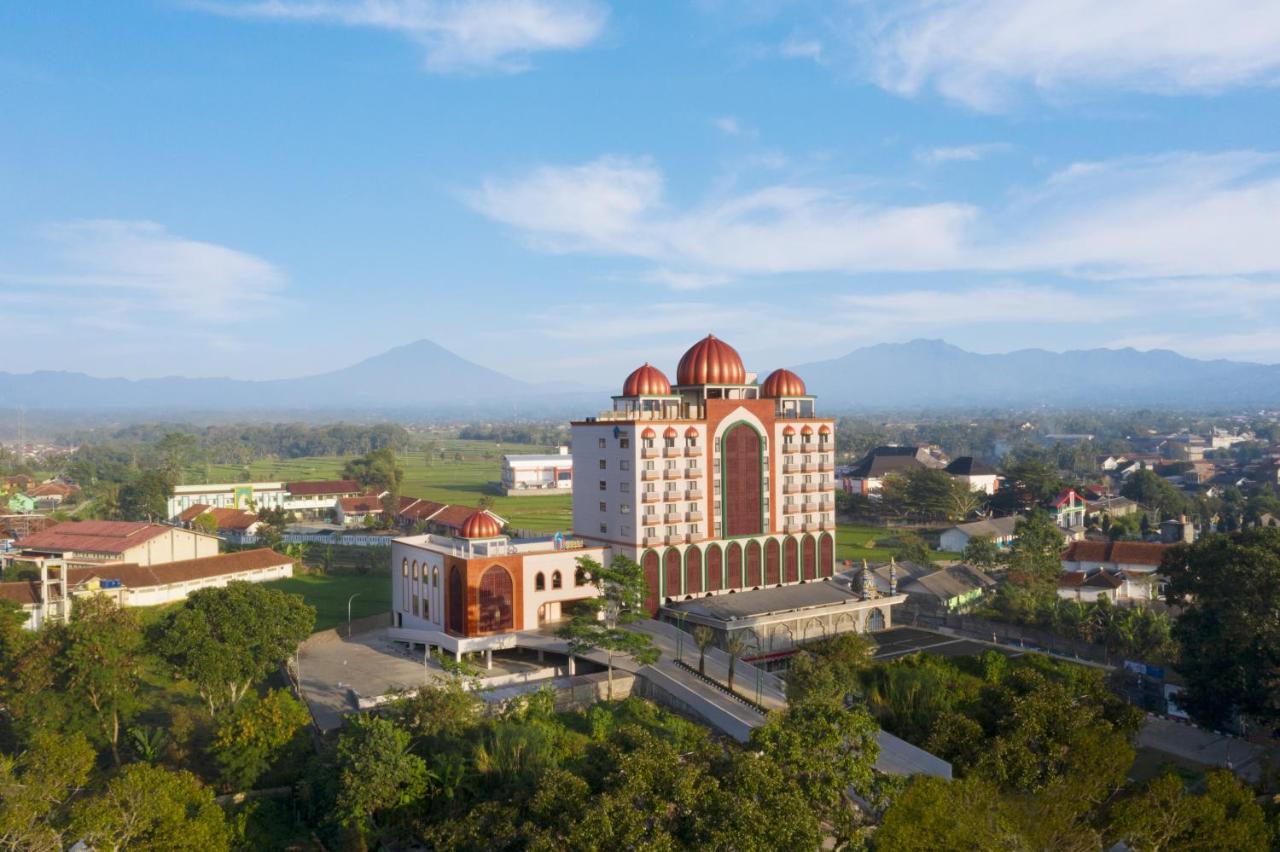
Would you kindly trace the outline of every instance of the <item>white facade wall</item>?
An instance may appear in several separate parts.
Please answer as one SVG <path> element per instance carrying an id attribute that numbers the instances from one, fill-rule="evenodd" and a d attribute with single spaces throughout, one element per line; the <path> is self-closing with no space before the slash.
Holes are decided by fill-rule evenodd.
<path id="1" fill-rule="evenodd" d="M 607 549 L 599 548 L 569 550 L 526 556 L 522 563 L 523 585 L 523 623 L 526 629 L 533 629 L 540 625 L 560 620 L 563 614 L 562 603 L 592 597 L 597 593 L 595 587 L 589 583 L 581 585 L 576 584 L 577 561 L 580 557 L 587 556 L 603 565 L 611 559 Z M 561 587 L 555 589 L 554 578 L 556 572 L 560 573 Z M 538 591 L 537 585 L 539 574 L 544 579 L 544 590 Z"/>
<path id="2" fill-rule="evenodd" d="M 174 518 L 188 508 L 199 503 L 214 508 L 248 508 L 241 499 L 241 505 L 237 505 L 236 497 L 238 489 L 251 489 L 253 500 L 258 509 L 278 508 L 284 506 L 287 493 L 282 482 L 248 482 L 199 485 L 183 485 L 175 486 L 173 495 L 167 500 L 167 510 L 170 518 Z"/>
<path id="3" fill-rule="evenodd" d="M 956 478 L 966 481 L 971 491 L 984 493 L 990 495 L 996 492 L 998 485 L 998 476 L 995 474 L 982 474 L 984 475 L 962 476 Z"/>
<path id="4" fill-rule="evenodd" d="M 398 541 L 392 543 L 392 607 L 398 627 L 443 631 L 445 627 L 444 588 L 447 581 L 444 569 L 444 556 L 426 548 Z M 416 595 L 418 607 L 416 615 L 413 606 Z"/>
<path id="5" fill-rule="evenodd" d="M 573 533 L 588 539 L 637 547 L 640 541 L 643 504 L 641 498 L 639 433 L 645 428 L 634 423 L 599 422 L 574 424 L 571 431 L 574 463 Z M 660 433 L 665 425 L 644 424 Z"/>
<path id="6" fill-rule="evenodd" d="M 219 541 L 217 537 L 179 528 L 173 528 L 165 533 L 126 551 L 121 558 L 122 562 L 150 566 L 171 562 L 215 556 L 219 553 Z"/>

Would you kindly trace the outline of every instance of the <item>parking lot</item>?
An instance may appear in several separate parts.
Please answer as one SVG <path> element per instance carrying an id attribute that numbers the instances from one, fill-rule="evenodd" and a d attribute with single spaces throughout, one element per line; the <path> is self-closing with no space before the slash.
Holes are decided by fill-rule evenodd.
<path id="1" fill-rule="evenodd" d="M 1018 649 L 998 646 L 969 639 L 951 636 L 911 627 L 898 627 L 869 635 L 877 647 L 874 658 L 878 660 L 891 660 L 920 651 L 947 657 L 977 655 L 987 650 L 996 650 L 1011 657 L 1017 657 L 1023 652 Z"/>

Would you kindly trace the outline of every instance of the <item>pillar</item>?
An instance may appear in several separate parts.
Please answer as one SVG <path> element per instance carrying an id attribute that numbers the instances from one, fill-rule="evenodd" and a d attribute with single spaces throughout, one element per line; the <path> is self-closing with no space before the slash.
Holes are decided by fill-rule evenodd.
<path id="1" fill-rule="evenodd" d="M 455 662 L 460 663 L 462 662 L 462 654 L 459 648 L 456 647 L 454 652 Z"/>
<path id="2" fill-rule="evenodd" d="M 492 669 L 493 661 L 492 649 L 485 649 L 485 667 L 488 671 Z"/>
<path id="3" fill-rule="evenodd" d="M 537 651 L 537 658 L 539 663 L 545 662 L 544 657 L 544 650 L 540 648 Z"/>
<path id="4" fill-rule="evenodd" d="M 568 655 L 568 666 L 569 676 L 575 676 L 575 659 L 572 655 Z"/>

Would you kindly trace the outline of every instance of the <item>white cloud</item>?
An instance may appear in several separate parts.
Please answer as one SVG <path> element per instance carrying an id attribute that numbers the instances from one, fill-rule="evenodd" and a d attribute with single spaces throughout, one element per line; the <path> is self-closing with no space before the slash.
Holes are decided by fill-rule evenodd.
<path id="1" fill-rule="evenodd" d="M 989 323 L 1095 323 L 1103 311 L 1111 318 L 1131 314 L 1135 306 L 1128 306 L 1058 287 L 1007 282 L 960 288 L 904 290 L 884 293 L 845 295 L 838 302 L 862 322 L 881 328 L 886 327 L 917 328 L 922 325 L 950 327 Z"/>
<path id="2" fill-rule="evenodd" d="M 388 30 L 410 38 L 424 49 L 426 69 L 435 72 L 490 70 L 517 72 L 528 68 L 530 55 L 538 52 L 579 49 L 595 41 L 605 29 L 609 9 L 597 0 L 254 0 L 250 2 L 227 2 L 223 0 L 196 0 L 195 8 L 230 17 L 316 22 Z"/>
<path id="3" fill-rule="evenodd" d="M 824 50 L 822 42 L 816 39 L 806 38 L 795 35 L 791 35 L 779 47 L 779 53 L 785 58 L 809 60 L 820 63 L 824 60 Z"/>
<path id="4" fill-rule="evenodd" d="M 751 135 L 755 134 L 743 126 L 739 119 L 734 116 L 727 115 L 717 117 L 712 120 L 713 126 L 724 134 L 732 136 L 738 136 L 746 134 Z"/>
<path id="5" fill-rule="evenodd" d="M 963 202 L 876 204 L 853 192 L 824 186 L 779 183 L 680 208 L 666 200 L 664 174 L 648 159 L 603 158 L 577 167 L 544 166 L 521 178 L 488 180 L 468 200 L 486 216 L 515 228 L 535 247 L 553 252 L 580 252 L 648 259 L 676 283 L 675 274 L 727 277 L 803 272 L 862 273 L 892 271 L 968 270 L 1006 272 L 1050 272 L 1096 278 L 1144 278 L 1198 276 L 1248 276 L 1280 272 L 1280 241 L 1275 238 L 1275 223 L 1280 220 L 1280 178 L 1275 155 L 1238 152 L 1222 154 L 1179 154 L 1072 165 L 1008 202 L 985 209 Z"/>
<path id="6" fill-rule="evenodd" d="M 1159 93 L 1214 92 L 1246 85 L 1274 85 L 1280 78 L 1280 5 L 1270 0 L 1036 0 L 884 0 L 857 4 L 853 15 L 837 26 L 839 33 L 880 86 L 908 97 L 932 88 L 947 98 L 983 110 L 1001 109 L 1025 86 L 1054 96 L 1078 89 L 1119 89 Z"/>
<path id="7" fill-rule="evenodd" d="M 192 318 L 199 321 L 226 322 L 274 307 L 288 279 L 271 263 L 246 253 L 212 243 L 189 239 L 169 233 L 162 225 L 148 221 L 88 220 L 48 225 L 40 231 L 45 243 L 26 264 L 39 268 L 35 273 L 0 268 L 0 281 L 46 308 L 60 305 L 81 317 L 79 322 L 101 328 L 118 328 L 154 320 L 157 314 Z"/>
<path id="8" fill-rule="evenodd" d="M 919 161 L 931 165 L 936 165 L 954 162 L 973 162 L 981 160 L 992 154 L 1008 150 L 1010 146 L 1004 143 L 985 143 L 962 146 L 938 147 L 917 151 L 916 157 Z"/>

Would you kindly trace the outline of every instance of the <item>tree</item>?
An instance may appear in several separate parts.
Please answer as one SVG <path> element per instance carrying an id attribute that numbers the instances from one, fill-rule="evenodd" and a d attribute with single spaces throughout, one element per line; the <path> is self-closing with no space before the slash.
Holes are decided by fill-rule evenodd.
<path id="1" fill-rule="evenodd" d="M 1140 792 L 1122 799 L 1113 807 L 1110 834 L 1138 852 L 1161 852 L 1165 850 L 1210 850 L 1220 849 L 1265 851 L 1271 847 L 1273 833 L 1253 793 L 1229 771 L 1215 770 L 1206 775 L 1204 792 L 1199 795 L 1190 795 L 1178 774 L 1170 772 L 1148 782 Z"/>
<path id="2" fill-rule="evenodd" d="M 343 477 L 357 481 L 365 488 L 391 492 L 399 495 L 404 473 L 402 468 L 398 465 L 395 450 L 390 447 L 383 447 L 369 452 L 359 458 L 348 461 L 343 469 Z"/>
<path id="3" fill-rule="evenodd" d="M 992 569 L 999 565 L 1003 556 L 999 548 L 990 536 L 974 536 L 969 539 L 962 553 L 961 558 L 964 563 L 986 570 Z"/>
<path id="4" fill-rule="evenodd" d="M 168 517 L 167 501 L 171 497 L 173 484 L 161 470 L 145 470 L 138 473 L 119 489 L 119 510 L 123 519 L 134 520 L 156 520 Z"/>
<path id="5" fill-rule="evenodd" d="M 1138 470 L 1128 477 L 1121 489 L 1122 496 L 1158 510 L 1163 518 L 1174 517 L 1185 513 L 1190 510 L 1190 502 L 1177 487 L 1151 470 Z"/>
<path id="6" fill-rule="evenodd" d="M 168 770 L 143 763 L 135 763 L 127 766 L 109 781 L 104 791 L 78 802 L 73 809 L 70 834 L 95 849 L 110 850 L 130 849 L 140 852 L 164 852 L 182 850 L 193 852 L 213 852 L 230 848 L 230 834 L 223 811 L 214 799 L 213 793 L 189 772 Z"/>
<path id="7" fill-rule="evenodd" d="M 1056 466 L 1030 456 L 1015 461 L 1004 468 L 1003 474 L 1010 487 L 1004 490 L 1007 495 L 1013 495 L 1026 507 L 1044 502 L 1053 498 L 1067 486 Z"/>
<path id="8" fill-rule="evenodd" d="M 873 849 L 897 852 L 930 852 L 947 849 L 963 849 L 987 852 L 1019 848 L 1016 829 L 1011 822 L 999 791 L 987 781 L 974 777 L 951 781 L 917 774 L 888 808 L 873 838 Z"/>
<path id="9" fill-rule="evenodd" d="M 1016 523 L 1014 533 L 1015 539 L 1010 547 L 1006 561 L 1008 568 L 1006 580 L 998 590 L 997 604 L 1006 615 L 1017 620 L 1030 620 L 1034 613 L 1051 607 L 1056 599 L 1056 582 L 1061 570 L 1062 537 L 1048 513 L 1038 509 Z"/>
<path id="10" fill-rule="evenodd" d="M 80 788 L 88 781 L 96 756 L 92 747 L 82 734 L 47 731 L 36 734 L 26 749 L 15 757 L 0 756 L 0 848 L 8 850 L 34 850 L 56 852 L 64 848 L 62 830 L 71 801 Z"/>
<path id="11" fill-rule="evenodd" d="M 306 726 L 310 719 L 307 709 L 284 690 L 273 690 L 262 698 L 251 696 L 234 707 L 219 724 L 212 746 L 213 755 L 225 784 L 232 790 L 247 790 L 275 764 Z"/>
<path id="12" fill-rule="evenodd" d="M 901 532 L 896 537 L 896 557 L 902 560 L 916 565 L 927 566 L 931 561 L 929 547 L 918 534 L 911 532 Z"/>
<path id="13" fill-rule="evenodd" d="M 315 622 L 315 610 L 299 596 L 247 582 L 231 582 L 226 587 L 201 589 L 192 593 L 181 608 L 172 614 L 162 628 L 159 646 L 165 657 L 196 685 L 212 714 L 236 705 L 254 683 L 258 682 L 295 652 L 298 644 L 310 634 Z"/>
<path id="14" fill-rule="evenodd" d="M 1180 649 L 1178 668 L 1187 684 L 1183 703 L 1190 715 L 1205 726 L 1220 727 L 1238 714 L 1252 716 L 1269 725 L 1280 719 L 1280 700 L 1274 675 L 1280 662 L 1280 554 L 1280 529 L 1252 528 L 1228 535 L 1215 534 L 1169 551 L 1162 569 L 1170 579 L 1165 589 L 1168 604 L 1184 608 L 1173 627 L 1173 636 Z"/>
<path id="15" fill-rule="evenodd" d="M 741 631 L 729 631 L 725 639 L 724 648 L 729 657 L 729 663 L 727 677 L 729 691 L 733 693 L 737 661 L 747 646 Z"/>
<path id="16" fill-rule="evenodd" d="M 218 530 L 217 522 L 213 514 L 206 512 L 197 516 L 192 522 L 192 529 L 196 531 L 212 535 L 216 534 Z"/>
<path id="17" fill-rule="evenodd" d="M 337 757 L 339 790 L 337 800 L 339 819 L 344 825 L 365 832 L 375 829 L 379 817 L 414 801 L 425 791 L 427 783 L 427 767 L 423 760 L 410 750 L 410 735 L 396 726 L 392 721 L 374 716 L 349 717 L 338 740 Z"/>
<path id="18" fill-rule="evenodd" d="M 608 700 L 613 699 L 613 659 L 618 654 L 629 655 L 642 665 L 656 662 L 660 653 L 647 635 L 627 630 L 622 626 L 647 618 L 642 608 L 647 589 L 641 566 L 626 557 L 615 556 L 607 568 L 585 555 L 577 560 L 578 570 L 586 575 L 597 590 L 597 596 L 579 602 L 577 613 L 570 622 L 558 631 L 559 636 L 568 640 L 572 654 L 581 654 L 593 649 L 603 651 L 606 656 L 608 676 Z"/>
<path id="19" fill-rule="evenodd" d="M 119 744 L 122 720 L 128 718 L 136 708 L 138 684 L 138 658 L 144 640 L 137 615 L 132 611 L 118 607 L 113 601 L 101 594 L 77 598 L 65 636 L 66 643 L 63 661 L 68 692 L 84 701 L 93 711 L 116 764 L 120 763 Z"/>
<path id="20" fill-rule="evenodd" d="M 707 647 L 713 644 L 715 636 L 714 632 L 711 628 L 704 625 L 696 625 L 692 632 L 692 635 L 699 650 L 699 662 L 698 666 L 699 674 L 705 676 L 705 656 Z"/>

